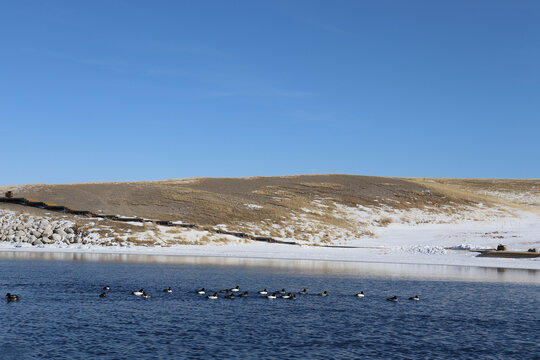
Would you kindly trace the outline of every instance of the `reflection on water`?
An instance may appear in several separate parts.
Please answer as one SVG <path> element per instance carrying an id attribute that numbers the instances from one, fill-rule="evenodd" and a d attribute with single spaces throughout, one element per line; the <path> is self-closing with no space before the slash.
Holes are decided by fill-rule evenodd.
<path id="1" fill-rule="evenodd" d="M 328 261 L 314 260 L 294 260 L 251 258 L 190 256 L 164 255 L 110 254 L 84 253 L 27 252 L 26 252 L 0 251 L 0 259 L 37 260 L 55 260 L 78 261 L 148 263 L 217 266 L 256 267 L 279 268 L 297 271 L 300 274 L 327 274 L 368 277 L 403 278 L 411 279 L 502 282 L 540 283 L 540 270 L 478 267 L 472 266 L 437 265 L 415 264 L 402 264 L 367 262 Z"/>

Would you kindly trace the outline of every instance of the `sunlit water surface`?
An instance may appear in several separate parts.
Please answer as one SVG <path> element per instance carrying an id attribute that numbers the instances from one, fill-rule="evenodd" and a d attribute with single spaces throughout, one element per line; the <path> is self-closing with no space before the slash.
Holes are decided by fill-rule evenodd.
<path id="1" fill-rule="evenodd" d="M 169 263 L 100 261 L 20 260 L 0 256 L 0 291 L 19 294 L 21 300 L 16 303 L 0 302 L 0 359 L 47 358 L 85 359 L 96 356 L 113 359 L 132 358 L 199 358 L 206 357 L 229 358 L 389 358 L 400 359 L 423 358 L 489 359 L 497 358 L 538 359 L 540 326 L 540 286 L 534 283 L 524 284 L 490 281 L 485 282 L 416 280 L 374 276 L 373 272 L 327 270 L 294 267 L 250 266 Z M 249 298 L 209 300 L 193 292 L 202 287 L 215 290 L 236 286 L 249 291 Z M 269 300 L 255 293 L 263 288 L 296 291 L 307 288 L 310 293 L 293 300 Z M 143 299 L 129 293 L 142 287 L 154 297 Z M 98 298 L 104 284 L 112 287 L 106 298 Z M 363 289 L 367 297 L 360 299 L 351 295 Z M 385 298 L 395 295 L 401 299 L 396 303 L 388 302 Z M 327 289 L 329 296 L 319 297 L 314 294 Z M 421 301 L 408 301 L 408 296 L 419 295 Z M 161 291 L 170 285 L 173 289 L 172 295 Z M 538 276 L 524 271 L 523 276 Z"/>

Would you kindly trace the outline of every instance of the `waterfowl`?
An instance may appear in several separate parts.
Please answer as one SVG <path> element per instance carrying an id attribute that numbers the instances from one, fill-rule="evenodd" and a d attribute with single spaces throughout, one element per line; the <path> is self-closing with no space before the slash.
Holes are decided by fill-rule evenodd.
<path id="1" fill-rule="evenodd" d="M 111 289 L 110 286 L 105 286 L 104 285 L 103 290 L 107 291 Z"/>
<path id="2" fill-rule="evenodd" d="M 225 296 L 225 298 L 232 299 L 236 298 L 234 297 L 236 296 L 232 293 L 230 294 Z"/>
<path id="3" fill-rule="evenodd" d="M 149 294 L 145 293 L 144 293 L 140 296 L 142 296 L 142 298 L 148 299 L 146 298 L 151 298 L 151 296 Z"/>
<path id="4" fill-rule="evenodd" d="M 269 294 L 268 293 L 266 287 L 264 290 L 258 291 L 258 294 L 265 295 Z"/>
<path id="5" fill-rule="evenodd" d="M 304 288 L 304 289 L 299 292 L 299 294 L 305 295 L 306 293 L 307 295 L 307 289 Z"/>
<path id="6" fill-rule="evenodd" d="M 410 300 L 418 301 L 419 300 L 419 296 L 417 295 L 413 297 L 409 297 L 409 301 Z"/>
<path id="7" fill-rule="evenodd" d="M 327 296 L 328 295 L 327 291 L 323 291 L 323 292 L 318 294 L 318 296 Z"/>
<path id="8" fill-rule="evenodd" d="M 6 296 L 7 301 L 10 302 L 14 302 L 19 301 L 19 296 L 14 294 L 7 293 Z"/>
<path id="9" fill-rule="evenodd" d="M 172 293 L 172 291 L 171 287 L 168 288 L 163 290 L 163 292 L 170 293 Z"/>
<path id="10" fill-rule="evenodd" d="M 201 289 L 196 291 L 196 293 L 200 295 L 204 295 L 205 293 L 205 288 L 203 288 Z"/>
<path id="11" fill-rule="evenodd" d="M 234 288 L 231 288 L 230 291 L 233 292 L 238 292 L 240 289 L 238 285 Z"/>
<path id="12" fill-rule="evenodd" d="M 276 293 L 272 293 L 274 294 L 268 295 L 267 294 L 266 298 L 271 299 L 276 299 Z"/>
<path id="13" fill-rule="evenodd" d="M 288 298 L 290 299 L 288 300 L 296 300 L 296 294 L 294 294 Z"/>
<path id="14" fill-rule="evenodd" d="M 283 294 L 287 293 L 286 292 L 285 289 L 280 290 L 276 291 L 276 293 Z"/>
<path id="15" fill-rule="evenodd" d="M 141 296 L 145 293 L 143 289 L 138 290 L 140 291 L 134 291 L 131 293 L 132 295 Z"/>
<path id="16" fill-rule="evenodd" d="M 106 297 L 107 293 L 105 292 L 102 293 L 98 296 L 101 298 L 102 298 Z"/>
<path id="17" fill-rule="evenodd" d="M 291 297 L 291 293 L 287 293 L 289 294 L 283 295 L 279 298 L 285 299 L 289 299 Z"/>
<path id="18" fill-rule="evenodd" d="M 389 298 L 385 299 L 388 301 L 396 302 L 398 301 L 398 297 L 397 296 L 394 296 Z"/>
<path id="19" fill-rule="evenodd" d="M 357 297 L 361 297 L 361 298 L 365 296 L 363 291 L 361 291 L 361 292 L 354 295 Z"/>
<path id="20" fill-rule="evenodd" d="M 223 289 L 225 290 L 220 290 L 219 293 L 228 293 L 229 291 L 229 289 Z"/>
<path id="21" fill-rule="evenodd" d="M 214 295 L 210 295 L 206 296 L 207 299 L 211 299 L 214 300 L 218 299 L 218 294 L 216 293 L 212 294 Z"/>
<path id="22" fill-rule="evenodd" d="M 237 296 L 242 297 L 248 297 L 248 291 L 245 291 L 245 292 Z"/>

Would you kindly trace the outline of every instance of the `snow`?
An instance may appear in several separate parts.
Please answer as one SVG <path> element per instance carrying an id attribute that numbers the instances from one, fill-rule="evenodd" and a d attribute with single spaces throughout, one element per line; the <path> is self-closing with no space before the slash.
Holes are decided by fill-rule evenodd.
<path id="1" fill-rule="evenodd" d="M 468 215 L 462 214 L 428 213 L 415 209 L 404 211 L 390 209 L 374 211 L 363 207 L 352 208 L 338 207 L 338 214 L 363 224 L 386 217 L 393 221 L 386 226 L 369 225 L 372 236 L 351 237 L 350 233 L 343 231 L 340 235 L 348 248 L 318 246 L 300 246 L 248 241 L 227 235 L 211 233 L 207 231 L 159 226 L 152 227 L 145 231 L 128 235 L 141 239 L 155 239 L 154 246 L 138 246 L 122 244 L 112 246 L 72 244 L 53 244 L 36 247 L 26 244 L 7 242 L 0 242 L 0 251 L 117 254 L 194 256 L 259 259 L 338 262 L 345 263 L 422 264 L 527 269 L 540 270 L 540 258 L 517 259 L 501 258 L 478 258 L 473 250 L 493 248 L 502 243 L 512 250 L 526 250 L 533 247 L 540 248 L 540 216 L 535 213 L 515 210 L 471 209 Z M 279 229 L 292 240 L 295 235 L 294 227 L 284 227 Z M 303 227 L 315 226 L 299 214 L 291 217 L 300 222 L 304 221 Z M 173 244 L 180 237 L 183 245 Z M 98 241 L 99 233 L 90 233 Z M 217 228 L 226 228 L 226 224 L 219 224 Z"/>
<path id="2" fill-rule="evenodd" d="M 264 207 L 256 204 L 245 204 L 243 205 L 250 209 L 256 209 L 254 210 L 261 209 Z"/>

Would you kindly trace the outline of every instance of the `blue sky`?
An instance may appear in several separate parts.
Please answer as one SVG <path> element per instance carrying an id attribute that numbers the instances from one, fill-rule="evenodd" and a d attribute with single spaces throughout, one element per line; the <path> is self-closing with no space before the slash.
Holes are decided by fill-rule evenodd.
<path id="1" fill-rule="evenodd" d="M 390 176 L 540 178 L 540 1 L 315 1 L 156 1 L 4 1 L 0 13 L 0 150 L 3 155 L 0 184 L 35 183 L 59 183 L 120 180 L 147 180 L 205 176 L 242 176 L 320 173 L 341 173 Z"/>

